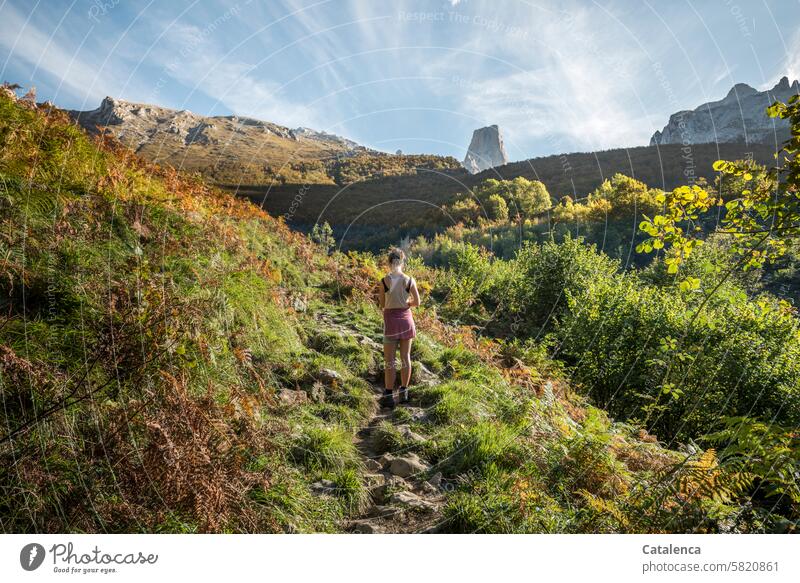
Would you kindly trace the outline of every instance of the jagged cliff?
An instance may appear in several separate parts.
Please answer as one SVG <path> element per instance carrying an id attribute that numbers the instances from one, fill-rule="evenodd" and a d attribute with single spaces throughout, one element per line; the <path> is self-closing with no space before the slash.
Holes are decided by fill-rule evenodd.
<path id="1" fill-rule="evenodd" d="M 671 115 L 668 124 L 660 131 L 656 131 L 651 138 L 650 145 L 683 143 L 690 144 L 722 142 L 765 143 L 782 142 L 788 135 L 788 121 L 769 118 L 764 110 L 776 100 L 786 101 L 791 95 L 800 93 L 800 86 L 797 80 L 790 84 L 787 77 L 783 77 L 772 89 L 760 92 L 745 83 L 736 84 L 722 100 L 703 104 L 691 111 L 681 111 Z"/>
<path id="2" fill-rule="evenodd" d="M 501 133 L 497 124 L 477 129 L 473 133 L 473 135 L 463 165 L 470 173 L 474 174 L 484 170 L 509 163 L 504 147 Z"/>

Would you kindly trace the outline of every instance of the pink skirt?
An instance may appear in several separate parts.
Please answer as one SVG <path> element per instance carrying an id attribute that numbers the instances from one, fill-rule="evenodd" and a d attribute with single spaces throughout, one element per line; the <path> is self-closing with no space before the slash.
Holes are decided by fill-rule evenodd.
<path id="1" fill-rule="evenodd" d="M 396 308 L 394 309 L 384 309 L 383 313 L 384 319 L 384 342 L 395 342 L 399 340 L 415 338 L 416 332 L 415 325 L 410 308 Z"/>

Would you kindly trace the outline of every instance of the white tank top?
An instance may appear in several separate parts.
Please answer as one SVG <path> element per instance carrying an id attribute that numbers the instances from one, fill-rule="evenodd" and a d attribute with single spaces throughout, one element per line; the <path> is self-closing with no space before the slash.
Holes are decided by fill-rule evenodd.
<path id="1" fill-rule="evenodd" d="M 385 294 L 385 309 L 409 308 L 407 301 L 410 294 L 410 287 L 413 280 L 410 276 L 390 274 L 383 278 L 383 282 Z"/>

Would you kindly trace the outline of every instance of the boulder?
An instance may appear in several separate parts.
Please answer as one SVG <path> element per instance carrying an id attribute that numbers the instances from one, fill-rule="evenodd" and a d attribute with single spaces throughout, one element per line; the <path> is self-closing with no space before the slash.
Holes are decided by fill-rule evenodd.
<path id="1" fill-rule="evenodd" d="M 376 500 L 383 500 L 390 491 L 403 491 L 411 489 L 410 484 L 403 479 L 397 476 L 388 476 L 383 483 L 373 487 L 370 491 L 373 496 Z"/>
<path id="2" fill-rule="evenodd" d="M 379 485 L 384 484 L 385 478 L 383 474 L 369 473 L 371 474 L 364 474 L 362 478 L 364 483 L 368 486 L 375 486 Z"/>
<path id="3" fill-rule="evenodd" d="M 428 470 L 430 466 L 414 454 L 408 454 L 408 455 L 394 458 L 389 465 L 389 471 L 393 474 L 405 478 L 419 474 Z"/>
<path id="4" fill-rule="evenodd" d="M 319 381 L 329 386 L 342 381 L 342 377 L 340 373 L 332 369 L 326 368 L 321 368 L 318 373 L 317 377 Z"/>
<path id="5" fill-rule="evenodd" d="M 365 463 L 366 469 L 371 472 L 377 472 L 383 469 L 383 465 L 376 460 L 372 459 L 367 459 Z"/>
<path id="6" fill-rule="evenodd" d="M 421 363 L 417 362 L 412 365 L 412 385 L 421 385 L 430 386 L 440 382 L 440 378 Z"/>
<path id="7" fill-rule="evenodd" d="M 385 468 L 389 466 L 395 458 L 392 454 L 386 453 L 377 458 L 378 463 L 381 464 L 381 468 Z"/>
<path id="8" fill-rule="evenodd" d="M 428 481 L 424 481 L 419 485 L 418 490 L 427 495 L 435 495 L 439 493 L 439 489 Z"/>
<path id="9" fill-rule="evenodd" d="M 382 353 L 383 349 L 383 346 L 371 338 L 365 335 L 361 335 L 359 338 L 359 344 L 366 346 L 374 350 Z"/>
<path id="10" fill-rule="evenodd" d="M 407 441 L 416 444 L 423 443 L 428 440 L 426 437 L 414 432 L 409 426 L 404 424 L 402 425 L 398 425 L 397 429 L 402 437 Z"/>

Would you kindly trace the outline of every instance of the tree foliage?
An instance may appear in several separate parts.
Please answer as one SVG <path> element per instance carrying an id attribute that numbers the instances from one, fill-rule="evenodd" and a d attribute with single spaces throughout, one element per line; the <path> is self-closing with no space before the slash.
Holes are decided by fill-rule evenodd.
<path id="1" fill-rule="evenodd" d="M 651 218 L 645 217 L 639 227 L 650 236 L 638 249 L 646 252 L 665 248 L 671 272 L 676 273 L 680 265 L 701 242 L 698 235 L 701 230 L 696 224 L 697 220 L 715 205 L 726 207 L 718 231 L 732 237 L 735 251 L 740 257 L 740 264 L 743 269 L 757 268 L 784 255 L 790 241 L 800 235 L 800 167 L 797 160 L 797 153 L 800 148 L 800 98 L 794 95 L 787 104 L 777 102 L 766 110 L 770 116 L 790 120 L 792 137 L 784 146 L 779 159 L 784 164 L 762 172 L 749 161 L 717 161 L 713 167 L 727 179 L 721 181 L 737 188 L 737 193 L 729 188 L 715 195 L 698 186 L 682 186 L 658 199 L 665 205 L 664 212 Z"/>

